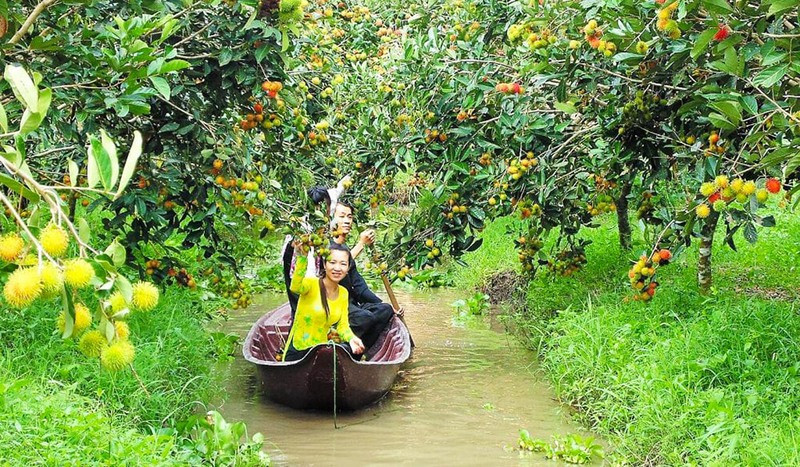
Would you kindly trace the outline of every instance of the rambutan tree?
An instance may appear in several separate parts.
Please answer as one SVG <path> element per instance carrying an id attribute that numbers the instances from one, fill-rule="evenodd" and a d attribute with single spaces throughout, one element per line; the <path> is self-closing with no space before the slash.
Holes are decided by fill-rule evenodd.
<path id="1" fill-rule="evenodd" d="M 103 128 L 112 139 L 129 140 L 140 130 L 143 150 L 131 188 L 115 198 L 88 191 L 64 193 L 70 217 L 83 205 L 88 211 L 114 213 L 102 219 L 104 229 L 96 233 L 106 242 L 118 237 L 127 254 L 125 262 L 153 280 L 193 287 L 196 282 L 180 253 L 194 247 L 220 271 L 235 266 L 249 254 L 258 254 L 258 248 L 238 249 L 241 227 L 247 226 L 254 238 L 273 229 L 296 194 L 294 140 L 283 141 L 266 152 L 241 134 L 233 103 L 247 103 L 247 97 L 267 79 L 277 82 L 284 80 L 282 50 L 291 48 L 303 16 L 304 2 L 213 1 L 187 2 L 169 0 L 164 2 L 94 2 L 87 6 L 69 2 L 11 3 L 1 16 L 7 20 L 7 33 L 0 36 L 3 63 L 19 61 L 32 71 L 44 75 L 57 105 L 50 109 L 51 118 L 42 122 L 29 149 L 46 155 L 28 162 L 34 172 L 39 169 L 50 185 L 63 186 L 86 181 L 88 168 L 79 155 L 85 141 Z M 79 165 L 76 173 L 66 171 L 68 159 Z M 269 111 L 277 113 L 274 103 L 283 101 L 277 92 Z M 281 114 L 291 113 L 291 104 Z"/>
<path id="2" fill-rule="evenodd" d="M 63 338 L 76 338 L 81 351 L 88 357 L 99 358 L 103 367 L 116 372 L 132 363 L 135 351 L 129 340 L 130 332 L 125 319 L 132 311 L 145 312 L 157 305 L 159 290 L 149 282 L 132 283 L 119 271 L 126 261 L 126 249 L 117 241 L 107 243 L 103 251 L 93 247 L 92 230 L 84 217 L 70 217 L 60 193 L 95 193 L 113 198 L 121 196 L 131 180 L 142 151 L 142 136 L 136 132 L 124 165 L 120 164 L 116 143 L 103 131 L 89 137 L 86 147 L 87 183 L 78 186 L 78 163 L 70 159 L 66 168 L 74 182 L 64 186 L 49 185 L 28 162 L 42 156 L 29 150 L 35 147 L 35 136 L 52 105 L 52 88 L 40 87 L 42 76 L 37 73 L 30 74 L 19 65 L 6 65 L 3 77 L 14 97 L 0 105 L 0 142 L 4 151 L 0 156 L 0 161 L 5 173 L 0 175 L 0 201 L 5 207 L 3 235 L 0 239 L 0 259 L 4 264 L 2 275 L 4 303 L 10 308 L 23 310 L 35 301 L 61 301 L 61 313 L 53 318 Z M 85 289 L 93 289 L 100 306 L 83 301 L 79 292 Z"/>

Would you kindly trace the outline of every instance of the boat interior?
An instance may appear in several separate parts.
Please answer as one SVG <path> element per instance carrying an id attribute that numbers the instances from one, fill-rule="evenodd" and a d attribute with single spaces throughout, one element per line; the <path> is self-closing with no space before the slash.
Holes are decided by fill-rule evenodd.
<path id="1" fill-rule="evenodd" d="M 290 365 L 297 362 L 284 363 L 278 360 L 289 333 L 291 316 L 290 309 L 287 303 L 275 311 L 258 320 L 249 334 L 245 342 L 245 356 L 248 360 L 258 364 L 283 365 Z M 394 363 L 405 361 L 410 355 L 410 344 L 408 332 L 403 324 L 395 317 L 390 325 L 385 329 L 376 342 L 366 353 L 366 360 L 362 359 L 359 363 L 369 364 Z"/>

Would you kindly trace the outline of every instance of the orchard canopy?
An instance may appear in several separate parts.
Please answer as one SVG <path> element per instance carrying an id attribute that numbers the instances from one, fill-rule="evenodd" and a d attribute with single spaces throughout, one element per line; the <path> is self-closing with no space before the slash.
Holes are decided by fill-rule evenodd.
<path id="1" fill-rule="evenodd" d="M 250 297 L 237 286 L 243 266 L 275 249 L 277 235 L 288 233 L 318 245 L 328 233 L 323 213 L 306 200 L 306 188 L 351 177 L 348 193 L 362 224 L 375 223 L 381 235 L 372 268 L 401 280 L 481 247 L 479 233 L 492 218 L 510 216 L 522 271 L 572 275 L 586 263 L 584 230 L 596 227 L 601 216 L 617 216 L 621 249 L 631 249 L 631 228 L 640 228 L 653 247 L 630 253 L 631 298 L 646 301 L 654 297 L 661 268 L 687 248 L 699 247 L 698 286 L 707 291 L 712 281 L 712 239 L 721 234 L 732 249 L 740 237 L 754 243 L 775 221 L 770 211 L 792 208 L 800 156 L 800 25 L 798 0 L 515 1 L 453 0 L 423 2 L 267 0 L 105 2 L 88 0 L 0 1 L 0 49 L 3 71 L 0 106 L 0 200 L 5 208 L 0 252 L 4 302 L 21 310 L 36 300 L 55 300 L 64 311 L 53 319 L 65 338 L 77 336 L 81 350 L 112 370 L 124 367 L 134 358 L 124 318 L 155 306 L 160 286 L 197 287 L 247 306 Z M 314 232 L 305 231 L 301 218 L 311 212 Z"/>

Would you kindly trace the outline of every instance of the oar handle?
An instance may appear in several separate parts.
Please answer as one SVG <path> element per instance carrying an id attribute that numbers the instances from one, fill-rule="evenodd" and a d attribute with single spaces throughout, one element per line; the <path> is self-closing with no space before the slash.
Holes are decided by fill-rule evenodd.
<path id="1" fill-rule="evenodd" d="M 381 274 L 381 277 L 386 290 L 392 305 L 395 310 L 397 310 L 400 308 L 398 302 L 391 286 L 390 282 L 388 278 L 385 274 Z"/>

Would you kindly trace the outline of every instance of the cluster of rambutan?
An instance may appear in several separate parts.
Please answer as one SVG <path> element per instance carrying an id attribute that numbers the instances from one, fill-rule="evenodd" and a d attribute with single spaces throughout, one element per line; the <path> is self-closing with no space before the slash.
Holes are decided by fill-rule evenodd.
<path id="1" fill-rule="evenodd" d="M 518 83 L 498 83 L 495 87 L 495 91 L 505 94 L 522 94 L 524 91 L 523 87 Z"/>
<path id="2" fill-rule="evenodd" d="M 589 46 L 608 57 L 612 56 L 617 50 L 616 44 L 610 41 L 602 40 L 603 31 L 599 28 L 596 20 L 592 19 L 587 22 L 582 31 Z M 579 43 L 571 42 L 569 47 L 574 48 L 579 48 Z"/>
<path id="3" fill-rule="evenodd" d="M 525 156 L 518 159 L 512 159 L 508 161 L 507 173 L 512 180 L 518 180 L 531 169 L 537 166 L 539 162 L 532 151 L 528 151 Z"/>
<path id="4" fill-rule="evenodd" d="M 80 303 L 75 303 L 75 316 L 72 337 L 78 337 L 78 348 L 84 355 L 90 358 L 99 358 L 102 367 L 110 371 L 119 371 L 131 364 L 135 355 L 135 347 L 129 342 L 130 328 L 125 319 L 129 316 L 131 311 L 138 312 L 150 311 L 157 305 L 159 298 L 158 288 L 153 283 L 140 281 L 133 285 L 130 304 L 121 291 L 114 291 L 103 304 L 104 311 L 97 313 L 107 319 L 101 319 L 96 329 L 86 330 L 92 323 L 91 314 L 86 306 Z M 63 333 L 66 317 L 63 311 L 58 322 L 59 331 Z"/>
<path id="5" fill-rule="evenodd" d="M 679 25 L 676 20 L 672 19 L 672 14 L 677 8 L 679 2 L 676 1 L 659 10 L 658 14 L 657 29 L 665 33 L 670 39 L 677 39 L 681 37 L 681 31 Z"/>
<path id="6" fill-rule="evenodd" d="M 704 152 L 705 157 L 710 157 L 716 154 L 721 154 L 725 152 L 726 148 L 725 144 L 720 144 L 720 135 L 715 131 L 710 133 L 708 140 L 709 145 Z"/>
<path id="7" fill-rule="evenodd" d="M 662 249 L 655 252 L 650 256 L 642 255 L 629 271 L 628 274 L 632 288 L 638 293 L 634 296 L 634 300 L 648 301 L 654 296 L 658 283 L 655 279 L 655 275 L 659 266 L 666 265 L 672 257 L 672 253 L 667 249 Z"/>
<path id="8" fill-rule="evenodd" d="M 67 251 L 70 242 L 67 232 L 59 225 L 51 223 L 40 231 L 37 242 L 45 253 L 56 262 L 45 260 L 40 264 L 36 256 L 27 253 L 29 249 L 20 235 L 16 232 L 10 232 L 0 238 L 0 259 L 6 262 L 18 264 L 18 268 L 10 274 L 3 289 L 3 295 L 6 302 L 14 308 L 23 308 L 28 306 L 39 297 L 51 298 L 58 294 L 65 282 L 76 288 L 88 286 L 94 275 L 94 269 L 86 260 L 79 258 L 58 261 Z"/>
<path id="9" fill-rule="evenodd" d="M 531 231 L 528 233 L 530 237 L 522 236 L 515 240 L 515 244 L 518 251 L 518 258 L 521 264 L 522 270 L 528 273 L 532 273 L 538 265 L 539 263 L 538 255 L 544 245 L 543 241 L 539 238 L 535 236 L 535 232 Z"/>
<path id="10" fill-rule="evenodd" d="M 555 257 L 550 259 L 547 263 L 548 268 L 553 272 L 565 277 L 568 277 L 582 268 L 588 262 L 583 248 L 567 248 L 555 254 Z"/>
<path id="11" fill-rule="evenodd" d="M 61 226 L 51 223 L 40 231 L 37 243 L 50 258 L 40 263 L 36 256 L 25 254 L 29 249 L 18 232 L 10 232 L 0 238 L 0 259 L 18 266 L 9 276 L 3 288 L 3 297 L 11 307 L 20 309 L 29 306 L 38 298 L 54 298 L 67 286 L 80 290 L 91 285 L 95 277 L 95 269 L 85 258 L 62 259 L 69 247 L 70 237 Z M 130 310 L 149 311 L 158 303 L 159 292 L 154 284 L 147 282 L 139 282 L 132 287 L 130 305 L 119 290 L 112 294 L 106 304 L 113 314 L 100 321 L 102 328 L 86 332 L 93 322 L 93 314 L 84 303 L 76 302 L 73 307 L 71 336 L 81 336 L 78 344 L 81 351 L 88 356 L 100 358 L 103 367 L 115 371 L 125 367 L 132 361 L 134 353 L 133 347 L 127 340 L 130 333 L 128 326 L 122 319 Z M 63 310 L 57 320 L 57 328 L 62 334 L 66 331 L 67 311 Z"/>
<path id="12" fill-rule="evenodd" d="M 760 204 L 765 204 L 770 194 L 777 194 L 781 189 L 781 182 L 775 178 L 769 178 L 764 183 L 764 188 L 758 188 L 756 182 L 751 180 L 746 181 L 740 177 L 732 180 L 727 175 L 718 175 L 713 182 L 704 182 L 698 191 L 702 198 L 695 208 L 695 213 L 698 218 L 703 219 L 709 216 L 713 210 L 717 212 L 722 212 L 726 210 L 730 203 L 737 202 L 745 205 L 752 197 Z"/>
<path id="13" fill-rule="evenodd" d="M 612 212 L 616 210 L 616 205 L 613 198 L 607 194 L 600 193 L 595 195 L 593 202 L 587 203 L 587 211 L 593 216 L 598 216 L 607 213 Z"/>
<path id="14" fill-rule="evenodd" d="M 430 143 L 438 140 L 438 141 L 443 143 L 447 141 L 447 134 L 443 130 L 441 131 L 437 129 L 425 129 L 424 132 L 425 142 Z"/>

